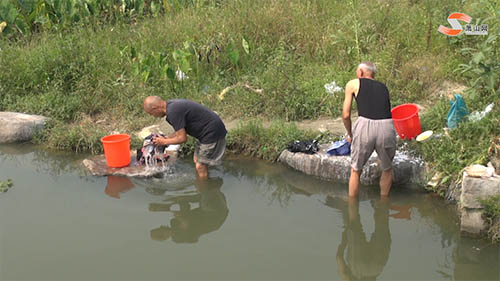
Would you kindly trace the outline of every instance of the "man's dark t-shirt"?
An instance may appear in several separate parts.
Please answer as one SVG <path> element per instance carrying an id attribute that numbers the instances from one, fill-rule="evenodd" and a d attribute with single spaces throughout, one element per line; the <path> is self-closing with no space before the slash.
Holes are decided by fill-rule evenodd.
<path id="1" fill-rule="evenodd" d="M 227 132 L 224 124 L 218 115 L 213 111 L 202 105 L 192 101 L 184 99 L 174 99 L 169 101 L 168 99 L 166 109 L 167 109 L 166 120 L 174 129 L 176 131 L 185 128 L 186 133 L 198 139 L 203 144 L 213 143 L 222 138 L 225 137 Z"/>

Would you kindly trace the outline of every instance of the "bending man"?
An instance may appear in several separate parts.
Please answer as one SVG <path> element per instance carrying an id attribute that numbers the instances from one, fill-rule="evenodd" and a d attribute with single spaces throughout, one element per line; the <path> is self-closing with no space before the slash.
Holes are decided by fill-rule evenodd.
<path id="1" fill-rule="evenodd" d="M 346 86 L 342 117 L 348 135 L 347 139 L 351 144 L 351 173 L 349 183 L 349 196 L 353 197 L 358 195 L 360 178 L 363 167 L 374 150 L 377 152 L 381 165 L 383 171 L 380 180 L 381 196 L 388 196 L 392 183 L 392 161 L 394 157 L 396 149 L 396 134 L 393 123 L 391 111 L 389 92 L 386 86 L 382 83 L 375 80 L 376 68 L 372 62 L 363 62 L 358 67 L 356 71 L 356 79 L 349 81 Z M 352 128 L 350 117 L 353 97 L 356 99 L 359 117 Z"/>
<path id="2" fill-rule="evenodd" d="M 161 145 L 181 144 L 187 142 L 187 135 L 191 135 L 197 139 L 194 156 L 193 158 L 196 168 L 197 174 L 199 178 L 208 178 L 208 166 L 219 165 L 225 152 L 226 142 L 225 137 L 227 132 L 224 124 L 220 118 L 216 113 L 204 106 L 195 102 L 184 99 L 176 99 L 165 101 L 156 96 L 149 96 L 144 101 L 144 110 L 149 114 L 158 118 L 165 117 L 167 122 L 174 128 L 175 132 L 167 137 L 158 137 L 153 139 L 153 143 Z"/>

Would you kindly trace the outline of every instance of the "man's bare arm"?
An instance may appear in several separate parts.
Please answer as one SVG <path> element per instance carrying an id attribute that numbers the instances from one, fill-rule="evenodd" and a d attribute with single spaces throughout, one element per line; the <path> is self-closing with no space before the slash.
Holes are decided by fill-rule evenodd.
<path id="1" fill-rule="evenodd" d="M 165 145 L 178 144 L 185 143 L 187 140 L 187 134 L 185 130 L 186 129 L 181 129 L 166 137 L 159 137 L 153 138 L 153 142 L 154 144 Z"/>
<path id="2" fill-rule="evenodd" d="M 353 79 L 346 84 L 345 91 L 345 98 L 343 106 L 342 115 L 343 122 L 347 132 L 348 136 L 348 141 L 350 142 L 352 138 L 352 127 L 351 116 L 352 100 L 354 92 L 353 87 Z"/>

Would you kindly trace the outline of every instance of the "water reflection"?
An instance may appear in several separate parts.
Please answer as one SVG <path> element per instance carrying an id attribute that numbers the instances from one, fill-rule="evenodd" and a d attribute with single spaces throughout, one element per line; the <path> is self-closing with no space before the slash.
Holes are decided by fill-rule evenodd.
<path id="1" fill-rule="evenodd" d="M 284 180 L 288 175 L 289 168 L 278 163 L 273 163 L 265 161 L 256 161 L 250 158 L 232 155 L 227 157 L 224 162 L 224 173 L 235 177 L 244 182 L 251 181 L 260 194 L 268 198 L 270 205 L 276 202 L 283 207 L 287 206 L 291 197 L 295 192 L 296 190 L 293 185 Z"/>
<path id="2" fill-rule="evenodd" d="M 159 241 L 164 241 L 171 238 L 174 243 L 196 243 L 202 235 L 218 230 L 224 223 L 228 215 L 228 211 L 226 198 L 221 189 L 224 180 L 220 177 L 203 180 L 187 180 L 180 174 L 177 181 L 169 182 L 165 180 L 151 179 L 132 179 L 127 177 L 117 176 L 107 176 L 107 184 L 105 188 L 105 194 L 113 198 L 119 199 L 121 194 L 126 192 L 137 186 L 144 186 L 147 193 L 157 196 L 165 196 L 163 203 L 149 203 L 149 212 L 166 212 L 171 214 L 172 216 L 168 223 L 150 231 L 150 236 L 152 240 Z"/>
<path id="3" fill-rule="evenodd" d="M 200 236 L 217 230 L 223 225 L 228 215 L 228 211 L 226 197 L 220 190 L 223 183 L 223 178 L 211 178 L 207 180 L 195 180 L 196 193 L 169 197 L 165 203 L 150 203 L 149 210 L 153 212 L 169 212 L 174 215 L 170 220 L 169 225 L 163 225 L 150 231 L 151 239 L 158 241 L 164 241 L 170 238 L 176 243 L 195 243 L 199 241 Z M 191 207 L 196 204 L 198 207 Z"/>
<path id="4" fill-rule="evenodd" d="M 394 215 L 388 215 L 391 208 L 387 197 L 376 200 L 371 200 L 371 204 L 373 209 L 373 218 L 375 225 L 375 230 L 368 241 L 362 225 L 359 210 L 359 201 L 355 198 L 349 198 L 346 203 L 343 199 L 328 197 L 326 204 L 330 207 L 338 209 L 342 212 L 344 227 L 342 238 L 337 250 L 336 259 L 340 276 L 345 280 L 375 280 L 382 272 L 389 258 L 391 243 L 391 237 L 389 227 L 389 217 L 411 219 L 409 210 L 398 206 L 396 208 L 404 211 Z"/>
<path id="5" fill-rule="evenodd" d="M 76 154 L 70 154 L 65 152 L 49 150 L 41 146 L 34 145 L 27 143 L 22 144 L 4 144 L 0 145 L 0 164 L 6 163 L 10 166 L 15 167 L 19 167 L 32 166 L 35 171 L 40 174 L 48 174 L 55 178 L 59 177 L 59 176 L 77 171 L 87 171 L 81 169 L 81 162 L 84 156 Z M 28 160 L 31 163 L 27 163 Z"/>
<path id="6" fill-rule="evenodd" d="M 108 176 L 107 179 L 107 184 L 105 190 L 105 192 L 108 196 L 119 199 L 121 193 L 124 193 L 135 187 L 135 183 L 134 185 L 131 180 L 127 177 L 117 176 Z"/>

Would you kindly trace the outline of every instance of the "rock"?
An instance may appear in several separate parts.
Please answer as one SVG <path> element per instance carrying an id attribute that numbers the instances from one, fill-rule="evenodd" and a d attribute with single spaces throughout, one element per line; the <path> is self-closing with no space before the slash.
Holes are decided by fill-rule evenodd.
<path id="1" fill-rule="evenodd" d="M 158 134 L 164 134 L 159 125 L 153 125 L 144 128 L 136 134 L 140 139 L 143 139 L 153 133 Z"/>
<path id="2" fill-rule="evenodd" d="M 160 175 L 166 172 L 169 168 L 173 166 L 177 158 L 177 153 L 175 152 L 169 153 L 170 157 L 166 162 L 164 167 L 161 166 L 153 168 L 149 168 L 144 165 L 138 164 L 136 160 L 136 152 L 131 152 L 131 162 L 129 166 L 120 168 L 111 168 L 106 165 L 105 155 L 96 156 L 88 159 L 83 160 L 83 165 L 89 170 L 92 175 L 97 176 L 107 176 L 112 175 L 134 177 L 152 177 Z"/>
<path id="3" fill-rule="evenodd" d="M 441 181 L 443 177 L 441 173 L 437 172 L 430 180 L 431 181 L 427 182 L 426 186 L 432 188 L 436 188 L 440 181 Z"/>
<path id="4" fill-rule="evenodd" d="M 483 177 L 481 178 L 473 177 L 464 172 L 462 180 L 462 183 L 460 199 L 461 225 L 461 232 L 466 234 L 475 235 L 481 234 L 486 231 L 487 225 L 482 217 L 483 211 L 483 207 L 479 199 L 484 199 L 500 194 L 500 177 Z"/>
<path id="5" fill-rule="evenodd" d="M 464 173 L 462 183 L 462 192 L 460 198 L 461 207 L 470 209 L 475 208 L 483 208 L 478 199 L 485 199 L 491 196 L 495 195 L 500 194 L 500 177 L 479 178 L 471 177 L 465 172 Z"/>
<path id="6" fill-rule="evenodd" d="M 11 112 L 0 112 L 0 143 L 8 143 L 28 141 L 32 139 L 33 135 L 43 129 L 48 119 L 47 117 L 36 115 L 30 115 L 21 113 Z"/>
<path id="7" fill-rule="evenodd" d="M 489 177 L 493 175 L 494 170 L 492 169 L 488 169 L 488 167 L 479 164 L 475 164 L 465 168 L 465 171 L 469 177 L 474 177 L 478 178 L 485 177 Z"/>
<path id="8" fill-rule="evenodd" d="M 326 152 L 329 144 L 320 145 L 320 150 L 317 154 L 310 155 L 302 153 L 293 153 L 286 150 L 280 154 L 279 161 L 285 163 L 291 167 L 306 174 L 317 176 L 323 179 L 339 181 L 347 183 L 350 175 L 350 156 L 329 156 Z M 422 183 L 424 179 L 425 169 L 425 163 L 419 159 L 410 156 L 403 152 L 397 151 L 393 163 L 393 181 L 395 184 L 416 183 Z M 382 172 L 378 158 L 374 151 L 364 167 L 361 176 L 361 183 L 367 185 L 378 184 L 379 179 Z"/>
<path id="9" fill-rule="evenodd" d="M 482 217 L 482 210 L 472 209 L 462 209 L 460 231 L 463 233 L 471 235 L 478 235 L 485 230 L 486 225 Z"/>
<path id="10" fill-rule="evenodd" d="M 445 198 L 448 202 L 456 204 L 458 202 L 459 202 L 461 194 L 461 185 L 456 183 L 457 182 L 452 182 L 448 188 L 445 195 Z"/>

